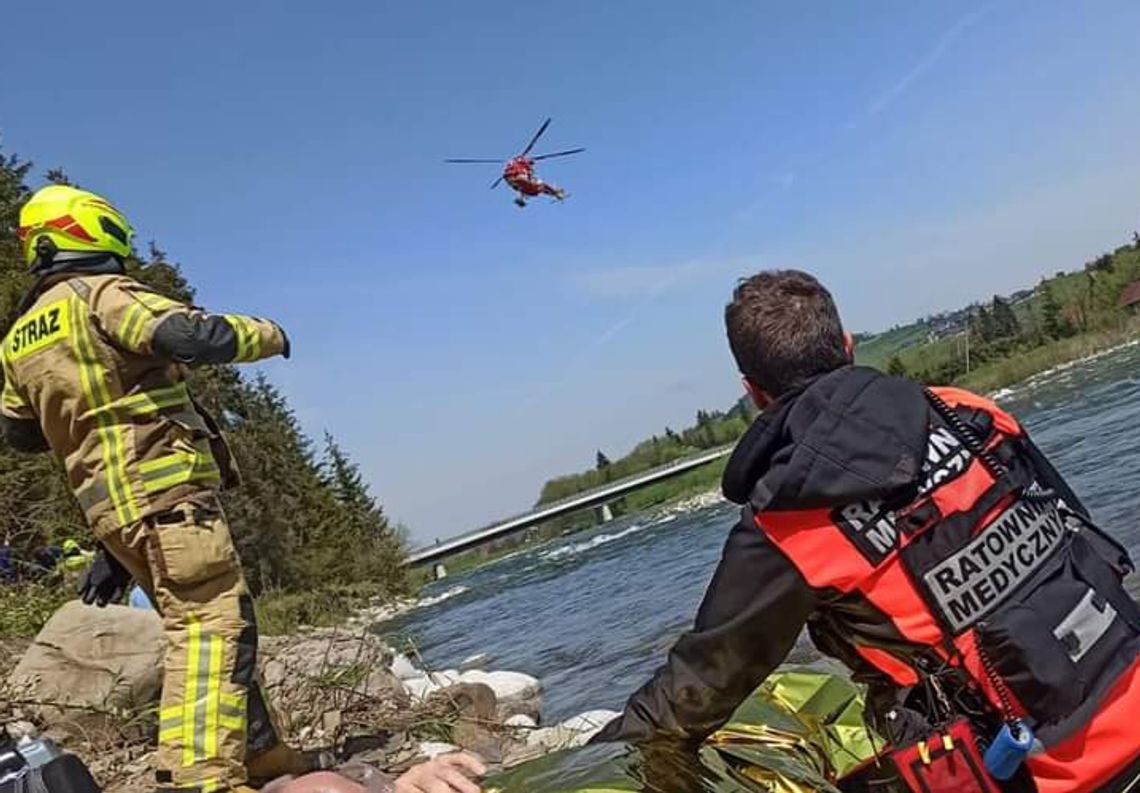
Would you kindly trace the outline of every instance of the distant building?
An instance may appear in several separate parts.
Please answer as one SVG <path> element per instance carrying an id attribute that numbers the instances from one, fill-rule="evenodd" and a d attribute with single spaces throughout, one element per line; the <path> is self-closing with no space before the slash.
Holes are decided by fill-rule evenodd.
<path id="1" fill-rule="evenodd" d="M 1127 286 L 1121 294 L 1118 303 L 1118 307 L 1124 309 L 1133 314 L 1140 313 L 1140 281 L 1135 281 Z"/>

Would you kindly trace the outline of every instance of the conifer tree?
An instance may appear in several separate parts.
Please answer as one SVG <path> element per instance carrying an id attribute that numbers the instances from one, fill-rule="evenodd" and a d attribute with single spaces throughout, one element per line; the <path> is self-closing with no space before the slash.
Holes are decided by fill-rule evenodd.
<path id="1" fill-rule="evenodd" d="M 402 567 L 403 540 L 389 525 L 350 458 L 328 438 L 322 460 L 317 458 L 282 393 L 261 376 L 247 379 L 233 366 L 194 368 L 188 380 L 197 400 L 216 417 L 226 434 L 242 476 L 242 487 L 223 493 L 224 505 L 253 590 L 309 591 L 332 585 L 362 585 L 376 593 L 399 594 L 407 589 L 408 581 Z M 0 540 L 8 540 L 25 560 L 46 543 L 89 535 L 87 525 L 66 483 L 61 465 L 49 454 L 21 455 L 0 442 Z M 30 194 L 27 184 L 32 165 L 0 153 L 0 336 L 6 333 L 34 279 L 25 268 L 15 234 L 20 207 Z M 191 302 L 195 292 L 178 267 L 152 242 L 144 257 L 131 257 L 126 263 L 129 274 L 173 299 Z M 67 176 L 57 168 L 48 175 L 56 182 L 66 182 Z"/>

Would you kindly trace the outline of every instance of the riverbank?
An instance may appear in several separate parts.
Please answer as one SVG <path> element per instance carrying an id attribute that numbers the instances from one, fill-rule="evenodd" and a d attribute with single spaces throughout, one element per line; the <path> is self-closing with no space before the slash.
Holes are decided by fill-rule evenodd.
<path id="1" fill-rule="evenodd" d="M 505 769 L 555 750 L 582 744 L 616 714 L 606 711 L 587 712 L 555 724 L 543 724 L 541 681 L 520 672 L 486 669 L 486 658 L 469 658 L 457 669 L 430 669 L 411 647 L 395 648 L 364 627 L 306 630 L 294 635 L 262 638 L 258 660 L 265 693 L 278 714 L 284 739 L 295 748 L 324 754 L 326 763 L 357 770 L 367 767 L 396 775 L 414 763 L 460 748 L 478 753 L 492 770 Z M 15 666 L 0 682 L 0 726 L 15 738 L 47 736 L 86 760 L 108 793 L 132 793 L 150 786 L 154 723 L 165 644 L 159 618 L 153 611 L 114 606 L 94 610 L 75 601 L 62 607 L 33 642 L 5 642 L 2 650 Z M 97 656 L 101 674 L 92 676 L 87 662 Z"/>
<path id="2" fill-rule="evenodd" d="M 1130 319 L 1118 328 L 1094 332 L 1089 332 L 1051 342 L 1000 360 L 990 361 L 955 379 L 955 385 L 980 393 L 1000 393 L 1031 378 L 1042 375 L 1059 368 L 1069 366 L 1130 344 L 1140 341 L 1140 317 Z"/>

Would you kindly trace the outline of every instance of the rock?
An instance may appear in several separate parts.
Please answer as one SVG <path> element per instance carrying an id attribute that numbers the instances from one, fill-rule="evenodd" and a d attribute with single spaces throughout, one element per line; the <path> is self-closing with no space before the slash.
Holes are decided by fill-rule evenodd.
<path id="1" fill-rule="evenodd" d="M 459 751 L 458 747 L 448 743 L 438 742 L 421 742 L 419 746 L 419 755 L 429 760 L 441 755 Z"/>
<path id="2" fill-rule="evenodd" d="M 531 698 L 541 692 L 541 684 L 536 678 L 522 673 L 505 671 L 486 672 L 479 670 L 470 670 L 460 675 L 458 682 L 482 684 L 490 687 L 499 700 L 517 700 Z"/>
<path id="3" fill-rule="evenodd" d="M 419 677 L 400 681 L 407 692 L 413 699 L 424 700 L 434 693 L 457 683 L 461 681 L 461 674 L 455 670 L 443 670 L 438 672 L 424 673 Z"/>
<path id="4" fill-rule="evenodd" d="M 497 717 L 501 721 L 518 714 L 527 715 L 537 721 L 541 711 L 541 684 L 536 678 L 522 673 L 506 671 L 485 672 L 478 670 L 472 670 L 461 674 L 458 681 L 466 683 L 476 683 L 489 686 L 495 693 L 498 703 Z"/>
<path id="5" fill-rule="evenodd" d="M 464 683 L 457 683 L 432 693 L 432 699 L 442 699 L 451 704 L 457 711 L 460 718 L 472 721 L 489 722 L 495 718 L 497 699 L 493 690 L 488 686 L 482 684 Z"/>
<path id="6" fill-rule="evenodd" d="M 491 659 L 490 655 L 486 653 L 480 653 L 468 657 L 460 663 L 459 668 L 461 672 L 465 672 L 475 670 L 485 670 Z"/>
<path id="7" fill-rule="evenodd" d="M 421 677 L 425 674 L 423 670 L 419 669 L 405 654 L 396 654 L 393 659 L 389 670 L 401 681 Z"/>
<path id="8" fill-rule="evenodd" d="M 503 722 L 504 726 L 525 729 L 533 729 L 538 727 L 537 723 L 534 719 L 527 715 L 521 713 L 509 717 Z"/>
<path id="9" fill-rule="evenodd" d="M 35 739 L 39 737 L 39 731 L 34 724 L 27 721 L 20 720 L 9 723 L 6 728 L 9 737 L 17 742 L 24 738 Z"/>
<path id="10" fill-rule="evenodd" d="M 540 729 L 530 732 L 526 737 L 527 747 L 540 748 L 545 751 L 553 751 L 581 746 L 585 744 L 610 721 L 620 715 L 614 711 L 597 710 L 587 712 L 567 720 L 553 727 Z"/>
<path id="11" fill-rule="evenodd" d="M 457 717 L 452 729 L 452 741 L 461 748 L 472 751 L 491 762 L 497 762 L 501 755 L 501 749 L 499 739 L 488 727 L 495 721 L 497 701 L 494 692 L 487 686 L 482 684 L 460 683 L 431 694 L 430 703 L 439 701 L 455 710 Z"/>
<path id="12" fill-rule="evenodd" d="M 559 726 L 578 732 L 587 733 L 587 740 L 592 737 L 609 723 L 620 716 L 620 712 L 602 709 L 585 712 L 562 722 Z"/>
<path id="13" fill-rule="evenodd" d="M 27 708 L 33 717 L 64 733 L 106 728 L 119 721 L 121 714 L 138 712 L 152 707 L 159 696 L 166 643 L 159 616 L 154 612 L 113 605 L 102 608 L 86 606 L 77 600 L 64 605 L 53 615 L 11 673 L 8 681 L 13 690 L 39 704 Z"/>

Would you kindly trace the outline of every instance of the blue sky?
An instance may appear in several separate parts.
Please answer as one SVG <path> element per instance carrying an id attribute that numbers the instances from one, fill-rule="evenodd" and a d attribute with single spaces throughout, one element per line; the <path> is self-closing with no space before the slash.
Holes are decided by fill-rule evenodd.
<path id="1" fill-rule="evenodd" d="M 589 465 L 598 447 L 615 456 L 649 433 L 690 421 L 697 408 L 728 407 L 740 391 L 723 339 L 722 310 L 736 277 L 769 266 L 811 269 L 832 287 L 851 330 L 872 330 L 1032 283 L 1043 273 L 1074 266 L 1126 240 L 1140 221 L 1140 68 L 1134 55 L 1140 5 L 1128 2 L 782 3 L 660 0 L 578 3 L 243 2 L 155 3 L 138 0 L 105 6 L 67 2 L 46 19 L 31 3 L 5 9 L 4 79 L 0 84 L 0 146 L 106 194 L 131 215 L 144 242 L 153 238 L 183 264 L 206 306 L 273 316 L 290 330 L 296 355 L 263 368 L 286 391 L 310 434 L 332 431 L 357 459 L 385 508 L 421 541 L 446 536 L 531 505 L 546 477 Z M 589 147 L 582 156 L 549 162 L 542 174 L 573 193 L 564 205 L 511 206 L 507 191 L 489 192 L 494 167 L 443 165 L 444 156 L 504 156 L 520 147 L 545 116 L 554 116 L 545 145 Z"/>

